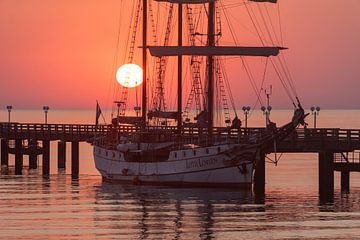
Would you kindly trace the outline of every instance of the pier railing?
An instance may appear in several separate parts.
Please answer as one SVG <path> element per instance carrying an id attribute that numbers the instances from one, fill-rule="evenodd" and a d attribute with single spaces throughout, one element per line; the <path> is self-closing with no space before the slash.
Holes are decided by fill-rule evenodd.
<path id="1" fill-rule="evenodd" d="M 334 163 L 338 163 L 355 164 L 360 164 L 360 153 L 359 151 L 355 151 L 353 152 L 335 153 L 334 156 Z"/>
<path id="2" fill-rule="evenodd" d="M 118 126 L 108 125 L 78 124 L 52 124 L 30 123 L 0 123 L 0 138 L 13 139 L 37 139 L 54 140 L 77 141 L 86 141 L 96 136 L 100 136 L 110 132 L 124 134 L 130 134 L 140 131 L 140 127 L 131 125 L 122 125 Z M 299 128 L 277 144 L 277 151 L 282 152 L 296 152 L 300 151 L 311 152 L 316 152 L 322 149 L 331 150 L 334 152 L 349 152 L 360 148 L 360 129 L 320 128 L 316 129 L 308 128 Z M 240 140 L 255 141 L 266 132 L 266 128 L 251 128 L 231 129 L 224 127 L 214 128 L 213 139 L 221 141 L 224 140 L 242 141 Z M 207 128 L 189 127 L 182 128 L 181 136 L 186 140 L 191 142 L 195 139 L 207 139 Z M 165 134 L 174 138 L 180 134 L 175 126 L 153 126 L 142 129 L 145 131 L 161 131 Z"/>
<path id="3" fill-rule="evenodd" d="M 280 152 L 318 152 L 322 151 L 339 152 L 350 152 L 360 148 L 360 129 L 351 129 L 329 128 L 322 128 L 318 129 L 306 128 L 308 129 L 299 128 L 280 143 L 278 145 L 279 149 L 276 149 Z"/>
<path id="4" fill-rule="evenodd" d="M 0 138 L 17 139 L 47 139 L 51 140 L 62 139 L 81 141 L 84 141 L 98 133 L 101 134 L 107 131 L 107 126 L 103 125 L 96 126 L 91 124 L 48 124 L 30 123 L 32 124 L 24 123 L 0 123 Z"/>

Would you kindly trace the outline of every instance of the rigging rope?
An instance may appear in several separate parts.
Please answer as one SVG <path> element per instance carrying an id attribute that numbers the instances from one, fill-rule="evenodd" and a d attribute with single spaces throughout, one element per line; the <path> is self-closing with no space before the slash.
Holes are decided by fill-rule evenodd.
<path id="1" fill-rule="evenodd" d="M 256 83 L 248 65 L 244 57 L 240 57 L 242 64 L 249 79 L 252 87 L 257 97 L 257 99 L 262 105 L 262 98 L 259 90 L 256 85 Z M 229 27 L 230 33 L 232 36 L 233 40 L 235 43 L 235 45 L 238 45 L 238 40 L 236 35 L 234 31 L 233 32 L 233 27 L 228 17 L 228 14 L 225 8 L 224 13 L 224 15 L 227 23 Z M 221 4 L 223 3 L 221 2 L 220 2 Z"/>
<path id="2" fill-rule="evenodd" d="M 290 94 L 288 87 L 287 89 L 286 83 L 283 79 L 274 61 L 272 60 L 274 59 L 270 59 L 275 71 L 279 78 L 284 88 L 286 93 L 292 102 L 293 106 L 296 107 L 296 105 L 293 98 L 292 99 L 291 92 Z"/>
<path id="3" fill-rule="evenodd" d="M 149 1 L 149 12 L 151 25 L 153 38 L 153 43 L 156 47 L 157 43 L 157 31 L 156 27 L 159 19 L 158 18 L 156 19 L 157 23 L 155 23 L 155 19 L 154 17 L 152 5 L 152 1 Z M 154 86 L 153 81 L 149 81 L 149 87 L 151 90 L 150 92 L 152 93 L 156 92 L 154 90 Z M 152 71 L 150 72 L 156 72 L 156 64 L 153 64 L 152 67 Z M 154 97 L 152 94 L 151 101 L 151 105 L 154 105 Z M 154 77 L 152 76 L 151 76 L 150 79 Z M 158 13 L 159 15 L 159 10 Z M 159 5 L 159 2 L 158 3 Z"/>
<path id="4" fill-rule="evenodd" d="M 232 91 L 229 91 L 229 96 L 230 100 L 235 116 L 237 116 L 236 109 L 235 101 L 233 96 Z M 223 77 L 224 75 L 225 82 L 227 89 L 231 89 L 228 76 L 226 72 L 227 71 L 222 71 Z M 220 64 L 222 65 L 222 69 L 225 69 L 225 65 L 223 61 L 224 60 L 219 58 Z"/>
<path id="5" fill-rule="evenodd" d="M 278 65 L 271 57 L 271 61 L 275 71 L 280 80 L 280 81 L 293 105 L 296 107 L 296 105 L 292 96 L 290 92 L 290 90 L 297 100 L 299 98 L 298 97 L 296 93 L 295 87 L 292 80 L 289 76 L 290 71 L 284 66 L 287 62 L 283 63 L 281 60 L 281 58 L 277 58 L 279 62 L 280 67 L 279 69 Z M 264 34 L 261 28 L 259 27 L 260 25 L 252 8 L 248 8 L 245 4 L 246 9 L 255 29 L 261 42 L 264 47 L 265 45 L 263 38 Z M 273 43 L 269 29 L 266 24 L 265 18 L 263 16 L 261 11 L 260 15 L 261 14 L 265 27 L 268 31 L 269 37 L 272 42 Z M 282 74 L 283 73 L 285 76 L 285 80 Z M 284 70 L 281 73 L 280 69 Z"/>
<path id="6" fill-rule="evenodd" d="M 109 80 L 110 82 L 106 99 L 106 105 L 108 106 L 111 104 L 112 108 L 111 109 L 111 114 L 113 113 L 114 109 L 114 107 L 112 103 L 110 103 L 109 105 L 109 97 L 111 89 L 113 89 L 113 100 L 115 96 L 118 87 L 117 84 L 115 88 L 112 87 L 115 85 L 115 82 L 113 81 L 115 73 L 118 60 L 119 49 L 120 43 L 121 30 L 122 22 L 122 14 L 121 14 L 123 7 L 123 0 L 121 0 L 120 5 L 119 15 L 118 22 L 117 33 L 115 49 L 112 63 Z"/>
<path id="7" fill-rule="evenodd" d="M 135 12 L 135 17 L 133 25 L 131 37 L 130 48 L 128 58 L 128 63 L 133 63 L 134 61 L 135 47 L 137 34 L 138 30 L 138 26 L 140 15 L 141 7 L 142 3 L 141 0 L 138 0 Z M 127 101 L 129 89 L 125 86 L 129 83 L 129 74 L 127 74 L 124 85 L 122 89 L 121 97 L 121 101 L 122 103 L 120 111 L 120 115 L 125 115 L 127 105 Z"/>
<path id="8" fill-rule="evenodd" d="M 257 4 L 258 9 L 262 20 L 264 22 L 264 26 L 267 33 L 270 41 L 273 46 L 275 46 L 276 45 L 272 37 L 272 35 L 270 31 L 268 25 L 267 27 L 266 21 L 261 8 L 260 5 L 261 4 Z"/>
<path id="9" fill-rule="evenodd" d="M 273 23 L 269 12 L 267 7 L 266 5 L 264 6 L 266 14 L 270 23 L 271 28 L 274 34 L 276 41 L 276 43 L 278 46 L 283 45 L 282 40 L 280 42 L 278 35 L 277 36 L 276 31 Z"/>
<path id="10" fill-rule="evenodd" d="M 281 54 L 280 57 L 279 61 L 287 80 L 291 90 L 295 97 L 297 97 L 297 94 L 296 89 L 294 85 L 293 79 L 291 75 L 291 73 L 288 67 L 287 62 L 285 59 L 285 58 L 284 54 Z M 269 12 L 267 7 L 265 5 L 265 8 L 270 24 L 275 36 L 278 45 L 281 44 L 282 44 L 282 36 L 281 37 L 281 42 L 280 42 L 278 37 L 277 37 L 274 25 L 272 22 Z M 266 27 L 268 34 L 271 35 L 271 34 L 268 27 L 267 27 L 265 18 L 264 17 L 259 4 L 259 10 L 260 12 Z M 282 35 L 281 30 L 281 22 L 279 22 L 280 28 L 280 34 Z M 280 19 L 280 14 L 279 9 L 278 7 L 278 13 Z M 275 44 L 272 40 L 272 44 L 275 45 Z"/>
<path id="11" fill-rule="evenodd" d="M 269 58 L 266 58 L 266 61 L 263 74 L 262 79 L 261 85 L 260 86 L 260 90 L 264 89 L 263 88 L 266 77 L 266 75 L 268 63 Z M 252 109 L 249 115 L 250 118 L 251 116 L 254 111 L 254 109 L 256 109 L 258 102 L 262 106 L 264 105 L 262 101 L 258 98 L 257 100 L 251 109 Z"/>
<path id="12" fill-rule="evenodd" d="M 155 93 L 153 101 L 153 108 L 157 110 L 166 110 L 165 95 L 164 90 L 165 72 L 166 74 L 167 57 L 159 57 L 158 59 L 157 57 L 156 68 L 157 72 L 156 73 L 156 80 Z M 170 35 L 172 30 L 171 25 L 173 20 L 173 16 L 174 4 L 171 4 L 169 9 L 165 35 L 164 40 L 164 44 L 162 45 L 167 46 L 169 43 Z"/>
<path id="13" fill-rule="evenodd" d="M 280 3 L 277 4 L 278 8 L 278 13 L 279 29 L 280 35 L 281 45 L 284 46 L 283 38 L 282 27 L 281 20 L 280 7 Z"/>
<path id="14" fill-rule="evenodd" d="M 191 90 L 185 105 L 183 117 L 184 117 L 185 121 L 189 120 L 189 111 L 195 97 L 195 105 L 196 115 L 199 114 L 202 108 L 201 103 L 201 97 L 205 107 L 205 97 L 203 93 L 201 78 L 200 70 L 201 64 L 201 56 L 191 56 L 190 61 L 191 83 Z M 196 27 L 194 20 L 193 11 L 189 4 L 186 4 L 186 10 L 188 33 L 188 40 L 191 46 L 196 46 L 196 37 L 195 39 L 196 33 L 195 31 Z M 201 7 L 200 10 L 201 13 Z"/>

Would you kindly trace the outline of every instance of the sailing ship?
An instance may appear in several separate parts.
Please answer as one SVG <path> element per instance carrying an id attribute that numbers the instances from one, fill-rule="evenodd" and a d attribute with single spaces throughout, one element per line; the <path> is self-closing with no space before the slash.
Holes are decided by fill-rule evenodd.
<path id="1" fill-rule="evenodd" d="M 222 111 L 226 114 L 229 108 L 225 99 L 222 57 L 237 56 L 244 62 L 244 56 L 273 58 L 286 48 L 275 46 L 246 47 L 242 46 L 221 46 L 219 39 L 222 34 L 219 28 L 219 11 L 225 7 L 218 7 L 222 0 L 155 0 L 167 13 L 168 19 L 166 27 L 164 44 L 152 45 L 148 43 L 148 19 L 154 15 L 151 11 L 153 0 L 137 0 L 133 25 L 134 29 L 130 37 L 133 40 L 142 10 L 142 63 L 143 75 L 141 107 L 135 106 L 136 116 L 126 116 L 126 105 L 128 89 L 124 87 L 120 101 L 115 101 L 117 108 L 117 114 L 112 120 L 109 131 L 103 136 L 97 136 L 94 142 L 94 157 L 96 167 L 104 179 L 137 184 L 145 184 L 191 186 L 251 187 L 257 160 L 264 151 L 293 132 L 299 124 L 304 124 L 305 115 L 300 103 L 299 98 L 295 95 L 294 112 L 291 121 L 279 128 L 267 118 L 266 128 L 259 130 L 241 127 L 241 122 L 236 113 L 232 120 L 227 113 L 225 126 L 216 126 L 214 118 L 217 110 L 215 97 L 219 94 L 224 107 Z M 170 57 L 177 57 L 177 104 L 176 111 L 168 111 L 165 106 L 164 79 L 166 63 Z M 191 92 L 184 110 L 183 97 L 183 68 L 186 58 L 190 63 Z M 177 45 L 169 46 L 169 36 L 172 28 L 173 13 L 176 6 L 178 10 Z M 206 33 L 197 32 L 194 16 L 195 8 L 197 13 L 206 16 Z M 148 86 L 152 79 L 155 86 L 152 109 L 149 106 Z M 244 0 L 244 4 L 276 4 L 278 0 Z M 185 14 L 188 27 L 188 45 L 183 45 L 183 18 Z M 196 102 L 195 121 L 191 123 L 189 106 L 191 101 Z M 148 74 L 150 60 L 154 60 L 155 74 L 150 78 Z M 132 42 L 129 60 L 133 61 L 135 41 Z M 197 40 L 199 36 L 206 39 L 202 44 Z M 201 67 L 202 59 L 206 59 L 205 67 Z M 216 91 L 216 87 L 220 88 L 220 94 Z M 205 75 L 199 74 L 202 69 Z M 201 75 L 205 84 L 201 83 Z"/>

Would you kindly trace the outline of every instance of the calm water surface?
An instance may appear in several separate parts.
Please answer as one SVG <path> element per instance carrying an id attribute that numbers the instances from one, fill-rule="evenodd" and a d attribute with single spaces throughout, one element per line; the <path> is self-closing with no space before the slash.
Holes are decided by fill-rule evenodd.
<path id="1" fill-rule="evenodd" d="M 0 239 L 85 239 L 89 238 L 110 239 L 282 239 L 360 239 L 360 173 L 351 173 L 351 193 L 340 193 L 339 174 L 335 174 L 335 198 L 333 203 L 320 203 L 317 191 L 317 154 L 286 154 L 282 156 L 278 165 L 267 163 L 267 181 L 265 202 L 258 201 L 250 191 L 219 189 L 203 189 L 138 186 L 114 184 L 103 182 L 94 167 L 90 145 L 81 144 L 81 174 L 78 181 L 71 180 L 69 160 L 67 170 L 59 172 L 56 168 L 56 142 L 51 147 L 51 176 L 46 179 L 41 176 L 41 169 L 30 171 L 24 170 L 23 176 L 13 176 L 11 168 L 8 176 L 4 170 L 0 176 Z M 320 112 L 319 127 L 360 128 L 360 111 L 333 111 Z M 92 122 L 94 113 L 90 111 L 55 111 L 52 118 L 64 122 L 72 122 L 76 118 L 78 122 Z M 41 111 L 18 111 L 15 121 L 42 121 Z M 274 111 L 273 119 L 278 122 L 284 122 L 290 115 L 285 111 Z M 261 114 L 255 112 L 252 124 L 263 122 Z M 6 113 L 1 111 L 1 118 L 6 120 Z M 70 157 L 70 144 L 68 150 L 68 160 Z M 24 165 L 28 164 L 25 157 Z"/>

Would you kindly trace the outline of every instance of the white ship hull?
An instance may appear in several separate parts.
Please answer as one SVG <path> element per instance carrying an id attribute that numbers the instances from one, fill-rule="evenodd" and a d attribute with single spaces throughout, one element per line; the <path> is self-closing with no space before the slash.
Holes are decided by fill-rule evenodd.
<path id="1" fill-rule="evenodd" d="M 246 151 L 241 151 L 240 155 L 234 155 L 229 150 L 235 146 L 227 145 L 220 145 L 211 147 L 171 151 L 167 160 L 163 161 L 143 162 L 145 161 L 125 161 L 125 153 L 118 150 L 108 150 L 104 148 L 96 146 L 94 148 L 94 157 L 96 167 L 105 180 L 124 182 L 135 184 L 170 185 L 179 186 L 216 187 L 230 187 L 251 188 L 253 176 L 255 149 L 250 149 Z"/>

